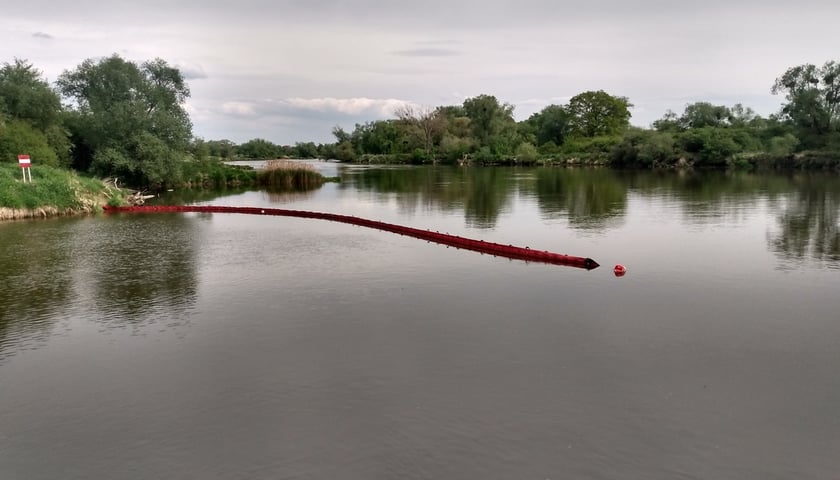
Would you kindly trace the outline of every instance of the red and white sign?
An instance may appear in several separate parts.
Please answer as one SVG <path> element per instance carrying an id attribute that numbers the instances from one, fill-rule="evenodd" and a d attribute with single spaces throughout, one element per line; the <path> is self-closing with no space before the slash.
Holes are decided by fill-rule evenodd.
<path id="1" fill-rule="evenodd" d="M 29 168 L 31 165 L 31 163 L 29 155 L 18 155 L 19 165 L 22 168 Z"/>

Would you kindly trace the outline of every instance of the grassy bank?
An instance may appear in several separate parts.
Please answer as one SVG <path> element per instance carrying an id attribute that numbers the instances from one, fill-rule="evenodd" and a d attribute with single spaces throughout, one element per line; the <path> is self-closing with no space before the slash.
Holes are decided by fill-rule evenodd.
<path id="1" fill-rule="evenodd" d="M 0 164 L 0 219 L 8 219 L 29 218 L 93 212 L 100 210 L 107 203 L 120 204 L 126 196 L 125 192 L 108 185 L 101 180 L 79 176 L 75 172 L 46 166 L 36 166 L 32 168 L 32 183 L 24 183 L 21 176 L 21 170 L 16 164 Z"/>

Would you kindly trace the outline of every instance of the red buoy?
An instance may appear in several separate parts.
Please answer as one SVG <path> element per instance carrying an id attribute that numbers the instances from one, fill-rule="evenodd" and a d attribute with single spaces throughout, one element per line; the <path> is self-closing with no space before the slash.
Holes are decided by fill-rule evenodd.
<path id="1" fill-rule="evenodd" d="M 615 276 L 620 277 L 625 275 L 627 270 L 626 269 L 623 265 L 619 264 L 617 264 L 614 268 L 614 272 Z"/>

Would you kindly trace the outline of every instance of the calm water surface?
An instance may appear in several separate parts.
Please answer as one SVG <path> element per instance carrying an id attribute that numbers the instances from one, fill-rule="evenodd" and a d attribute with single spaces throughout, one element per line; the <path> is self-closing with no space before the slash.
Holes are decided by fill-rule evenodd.
<path id="1" fill-rule="evenodd" d="M 0 479 L 440 479 L 445 478 L 554 479 L 839 479 L 840 457 L 840 177 L 827 175 L 624 173 L 603 170 L 398 168 L 318 166 L 343 181 L 308 193 L 241 192 L 165 199 L 161 201 L 306 209 L 352 215 L 597 259 L 603 267 L 592 271 L 507 260 L 359 227 L 315 220 L 212 214 L 115 215 L 0 224 Z M 619 279 L 611 273 L 614 263 L 626 264 L 629 274 Z"/>

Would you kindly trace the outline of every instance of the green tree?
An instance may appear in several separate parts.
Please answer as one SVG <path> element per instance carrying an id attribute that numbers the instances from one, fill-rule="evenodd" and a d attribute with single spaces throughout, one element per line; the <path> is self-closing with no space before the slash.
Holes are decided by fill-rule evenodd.
<path id="1" fill-rule="evenodd" d="M 225 160 L 230 160 L 234 158 L 235 151 L 237 147 L 235 143 L 226 139 L 221 140 L 211 140 L 206 142 L 209 156 Z"/>
<path id="2" fill-rule="evenodd" d="M 542 145 L 552 142 L 556 145 L 562 145 L 571 132 L 571 124 L 572 116 L 568 110 L 562 106 L 556 105 L 549 105 L 539 112 L 532 115 L 526 122 L 531 125 L 536 139 L 537 145 Z"/>
<path id="3" fill-rule="evenodd" d="M 13 119 L 18 119 L 27 121 L 42 131 L 59 122 L 58 118 L 61 108 L 59 96 L 50 88 L 48 83 L 43 79 L 40 71 L 27 61 L 16 58 L 12 63 L 4 63 L 0 69 L 0 112 L 4 113 Z"/>
<path id="4" fill-rule="evenodd" d="M 421 139 L 426 158 L 434 158 L 434 145 L 439 145 L 442 139 L 446 124 L 446 117 L 436 109 L 426 108 L 416 108 L 410 105 L 405 105 L 398 108 L 395 113 L 402 124 L 407 127 L 411 134 Z"/>
<path id="5" fill-rule="evenodd" d="M 278 157 L 278 146 L 267 140 L 259 138 L 255 138 L 240 145 L 236 148 L 238 157 L 252 159 L 273 159 Z"/>
<path id="6" fill-rule="evenodd" d="M 179 70 L 159 58 L 139 65 L 123 59 L 116 54 L 98 61 L 87 59 L 75 69 L 62 73 L 57 82 L 60 92 L 75 103 L 72 117 L 67 120 L 75 144 L 73 163 L 77 168 L 88 169 L 98 174 L 119 176 L 127 183 L 137 185 L 159 184 L 179 181 L 180 167 L 190 145 L 192 123 L 182 105 L 189 95 L 189 90 Z"/>
<path id="7" fill-rule="evenodd" d="M 16 120 L 0 121 L 0 162 L 16 163 L 18 154 L 29 154 L 35 166 L 40 165 L 58 166 L 60 162 L 55 150 L 51 146 L 49 140 L 45 133 L 23 120 L 15 119 Z"/>
<path id="8" fill-rule="evenodd" d="M 513 116 L 513 105 L 500 103 L 495 96 L 485 95 L 480 95 L 464 101 L 463 106 L 464 113 L 470 120 L 470 124 L 473 135 L 478 142 L 480 146 L 493 146 L 494 143 L 498 144 L 498 139 L 492 138 L 501 136 L 513 130 L 515 132 L 516 126 Z M 509 142 L 505 142 L 503 149 L 507 147 Z M 497 151 L 493 153 L 510 153 Z"/>
<path id="9" fill-rule="evenodd" d="M 828 61 L 821 68 L 811 64 L 806 64 L 790 68 L 781 76 L 777 78 L 771 90 L 773 94 L 784 94 L 787 101 L 782 108 L 783 115 L 808 134 L 819 137 L 839 129 L 840 121 L 840 64 L 833 61 Z"/>
<path id="10" fill-rule="evenodd" d="M 707 127 L 718 127 L 725 126 L 731 116 L 731 110 L 725 106 L 719 105 L 714 105 L 708 102 L 697 102 L 686 105 L 683 115 L 679 118 L 679 123 L 682 129 L 700 128 Z"/>
<path id="11" fill-rule="evenodd" d="M 631 114 L 628 109 L 632 106 L 626 97 L 612 96 L 600 89 L 599 91 L 588 91 L 577 95 L 570 99 L 567 109 L 571 116 L 570 121 L 571 132 L 576 136 L 585 137 L 608 136 L 620 134 L 628 127 Z"/>

